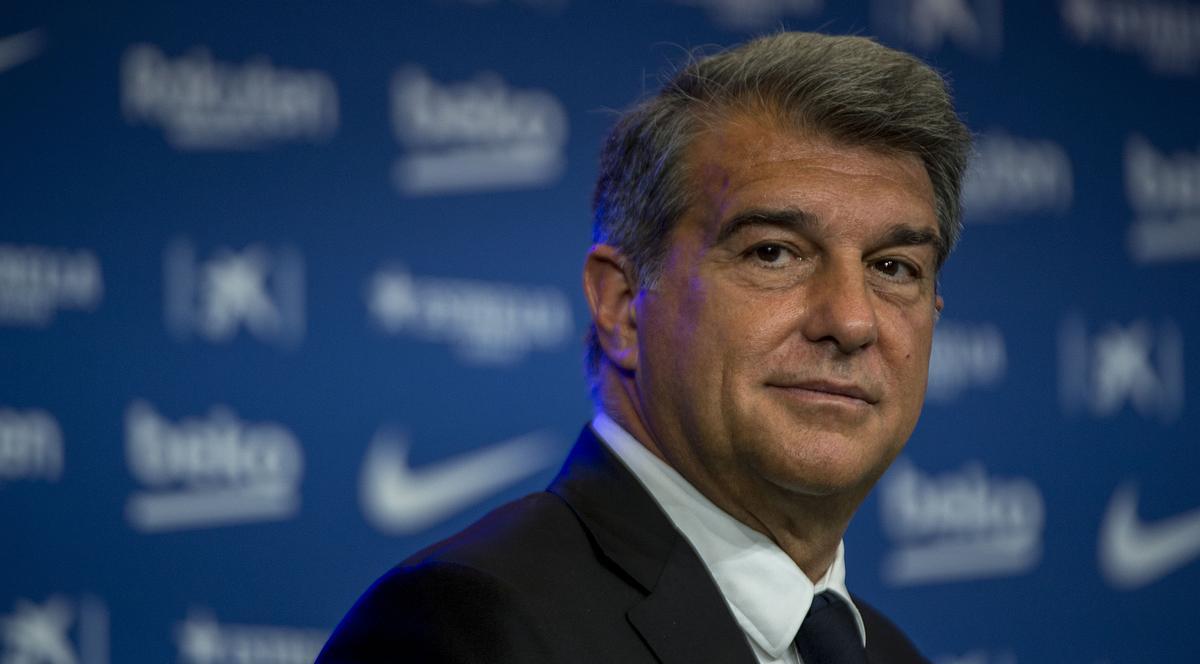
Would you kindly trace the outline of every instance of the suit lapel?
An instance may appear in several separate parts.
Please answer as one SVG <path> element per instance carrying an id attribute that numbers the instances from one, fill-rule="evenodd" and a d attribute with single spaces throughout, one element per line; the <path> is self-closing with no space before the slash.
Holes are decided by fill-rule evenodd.
<path id="1" fill-rule="evenodd" d="M 585 427 L 563 468 L 548 490 L 564 499 L 591 534 L 598 547 L 646 597 L 630 609 L 626 617 L 663 664 L 709 661 L 754 663 L 755 658 L 706 567 L 640 483 L 598 439 L 589 427 Z"/>

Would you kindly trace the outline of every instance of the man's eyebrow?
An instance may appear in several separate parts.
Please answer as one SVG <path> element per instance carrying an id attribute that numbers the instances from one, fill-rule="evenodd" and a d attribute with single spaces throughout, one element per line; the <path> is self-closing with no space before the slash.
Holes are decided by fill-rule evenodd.
<path id="1" fill-rule="evenodd" d="M 714 243 L 719 245 L 746 228 L 757 226 L 771 226 L 798 232 L 812 227 L 816 222 L 816 216 L 804 210 L 797 208 L 763 209 L 756 208 L 740 212 L 729 220 L 721 227 Z"/>
<path id="2" fill-rule="evenodd" d="M 929 245 L 933 248 L 939 261 L 946 255 L 947 249 L 946 244 L 939 232 L 905 225 L 898 225 L 888 230 L 881 239 L 880 245 L 884 247 Z"/>

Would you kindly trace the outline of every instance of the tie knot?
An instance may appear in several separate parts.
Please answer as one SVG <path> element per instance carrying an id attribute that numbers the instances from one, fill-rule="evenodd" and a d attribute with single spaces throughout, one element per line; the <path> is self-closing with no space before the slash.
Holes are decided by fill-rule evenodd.
<path id="1" fill-rule="evenodd" d="M 795 643 L 803 664 L 866 664 L 865 654 L 856 623 L 850 609 L 842 599 L 829 592 L 822 592 L 814 597 L 808 613 L 799 630 Z"/>

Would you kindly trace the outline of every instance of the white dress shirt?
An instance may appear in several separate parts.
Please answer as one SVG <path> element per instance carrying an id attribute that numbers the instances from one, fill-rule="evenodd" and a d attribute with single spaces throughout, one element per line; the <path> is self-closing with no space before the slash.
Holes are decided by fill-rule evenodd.
<path id="1" fill-rule="evenodd" d="M 833 564 L 815 585 L 785 552 L 766 536 L 746 526 L 712 503 L 674 469 L 653 454 L 606 414 L 599 413 L 590 426 L 636 477 L 692 546 L 709 571 L 761 664 L 802 664 L 792 643 L 816 593 L 829 590 L 844 599 L 851 609 L 865 647 L 866 637 L 862 617 L 851 600 L 845 585 L 844 547 L 840 541 Z"/>

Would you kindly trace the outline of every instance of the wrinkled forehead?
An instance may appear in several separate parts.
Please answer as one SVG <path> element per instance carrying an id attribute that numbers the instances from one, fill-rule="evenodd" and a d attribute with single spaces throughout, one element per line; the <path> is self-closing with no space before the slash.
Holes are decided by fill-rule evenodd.
<path id="1" fill-rule="evenodd" d="M 928 223 L 937 232 L 936 205 L 933 187 L 923 161 L 916 155 L 890 148 L 847 141 L 814 129 L 790 125 L 769 113 L 737 113 L 706 124 L 690 143 L 683 161 L 690 199 L 688 207 L 694 213 L 699 208 L 717 214 L 740 199 L 753 198 L 757 204 L 772 204 L 775 199 L 805 199 L 804 187 L 837 183 L 857 197 L 884 205 L 913 220 Z"/>

